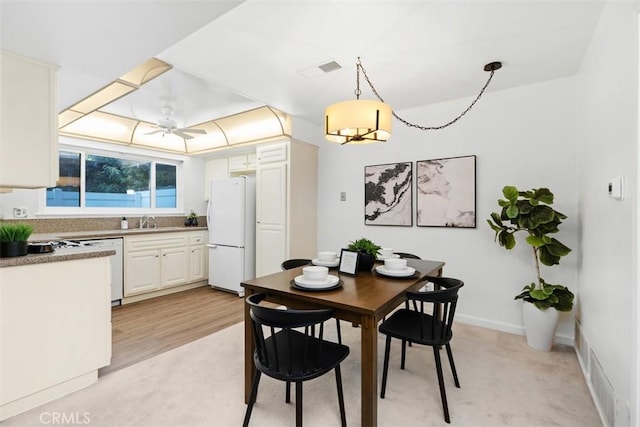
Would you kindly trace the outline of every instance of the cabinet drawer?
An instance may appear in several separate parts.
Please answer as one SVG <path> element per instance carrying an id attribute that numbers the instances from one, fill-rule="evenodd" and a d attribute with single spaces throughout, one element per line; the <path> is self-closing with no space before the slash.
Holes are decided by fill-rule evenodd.
<path id="1" fill-rule="evenodd" d="M 260 164 L 276 162 L 286 161 L 288 156 L 287 155 L 287 143 L 285 142 L 262 146 L 257 146 L 256 151 L 257 163 Z"/>
<path id="2" fill-rule="evenodd" d="M 202 234 L 192 235 L 190 237 L 190 244 L 193 245 L 200 245 L 205 244 L 205 239 L 206 241 L 205 235 L 203 232 Z"/>
<path id="3" fill-rule="evenodd" d="M 183 246 L 188 246 L 189 242 L 188 238 L 189 236 L 179 232 L 178 235 L 166 236 L 168 235 L 160 236 L 130 237 L 125 236 L 125 250 L 130 251 L 150 249 L 167 248 Z"/>

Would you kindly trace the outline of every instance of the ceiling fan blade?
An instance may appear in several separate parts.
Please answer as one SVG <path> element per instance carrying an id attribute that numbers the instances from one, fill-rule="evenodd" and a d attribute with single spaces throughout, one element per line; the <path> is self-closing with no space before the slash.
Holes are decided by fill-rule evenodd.
<path id="1" fill-rule="evenodd" d="M 207 132 L 203 129 L 182 128 L 181 128 L 179 129 L 177 129 L 177 131 L 184 132 L 202 134 L 206 134 Z"/>
<path id="2" fill-rule="evenodd" d="M 162 132 L 166 132 L 165 131 L 164 129 L 159 129 L 157 130 L 143 134 L 145 135 L 149 135 L 158 133 Z"/>
<path id="3" fill-rule="evenodd" d="M 182 138 L 187 140 L 189 139 L 193 139 L 194 137 L 185 133 L 181 132 L 181 130 L 174 130 L 172 133 Z"/>

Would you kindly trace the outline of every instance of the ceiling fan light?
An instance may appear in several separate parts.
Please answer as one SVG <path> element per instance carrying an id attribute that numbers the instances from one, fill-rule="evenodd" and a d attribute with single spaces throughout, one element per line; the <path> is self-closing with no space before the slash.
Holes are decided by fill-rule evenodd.
<path id="1" fill-rule="evenodd" d="M 325 136 L 328 141 L 336 143 L 364 144 L 376 142 L 386 142 L 391 135 L 392 127 L 392 111 L 389 105 L 379 101 L 371 100 L 358 100 L 353 100 L 340 102 L 329 106 L 325 111 Z"/>

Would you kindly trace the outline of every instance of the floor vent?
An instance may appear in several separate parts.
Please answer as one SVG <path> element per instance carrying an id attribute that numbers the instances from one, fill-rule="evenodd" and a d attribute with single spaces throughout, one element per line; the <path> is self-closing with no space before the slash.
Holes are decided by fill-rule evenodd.
<path id="1" fill-rule="evenodd" d="M 615 425 L 615 395 L 614 390 L 603 370 L 593 351 L 591 350 L 589 360 L 589 369 L 591 382 L 597 403 L 600 409 L 606 425 L 611 427 Z"/>
<path id="2" fill-rule="evenodd" d="M 328 73 L 342 68 L 337 62 L 333 61 L 326 63 L 319 66 L 318 66 L 323 72 Z"/>

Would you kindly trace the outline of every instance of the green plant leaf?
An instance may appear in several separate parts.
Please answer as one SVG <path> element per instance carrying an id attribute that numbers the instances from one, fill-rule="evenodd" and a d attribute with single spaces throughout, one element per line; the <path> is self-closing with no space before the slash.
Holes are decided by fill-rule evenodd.
<path id="1" fill-rule="evenodd" d="M 550 243 L 546 246 L 549 252 L 550 253 L 555 256 L 560 257 L 568 255 L 571 251 L 572 250 L 554 238 L 552 238 Z"/>
<path id="2" fill-rule="evenodd" d="M 544 238 L 532 235 L 531 235 L 526 238 L 526 242 L 532 246 L 537 247 L 539 247 L 545 244 L 544 239 Z"/>
<path id="3" fill-rule="evenodd" d="M 514 202 L 517 200 L 519 193 L 516 187 L 514 186 L 505 186 L 502 191 L 505 198 L 512 202 Z"/>
<path id="4" fill-rule="evenodd" d="M 507 249 L 512 249 L 515 245 L 516 243 L 515 238 L 511 232 L 510 234 L 507 230 L 503 229 L 498 234 L 498 240 L 499 244 Z"/>
<path id="5" fill-rule="evenodd" d="M 559 256 L 556 256 L 549 252 L 548 245 L 545 245 L 538 248 L 538 251 L 540 262 L 547 266 L 550 266 L 559 264 L 560 258 Z"/>
<path id="6" fill-rule="evenodd" d="M 518 216 L 519 211 L 518 207 L 514 205 L 511 205 L 507 207 L 506 212 L 508 218 L 514 218 Z"/>
<path id="7" fill-rule="evenodd" d="M 533 195 L 532 197 L 538 201 L 548 204 L 552 204 L 554 199 L 554 196 L 552 192 L 547 188 L 538 188 L 540 189 L 536 189 L 533 191 Z"/>

